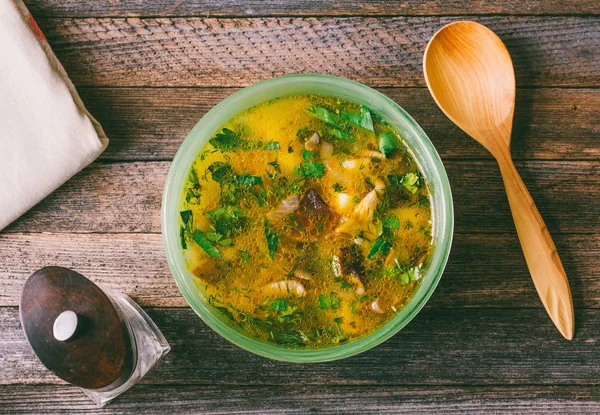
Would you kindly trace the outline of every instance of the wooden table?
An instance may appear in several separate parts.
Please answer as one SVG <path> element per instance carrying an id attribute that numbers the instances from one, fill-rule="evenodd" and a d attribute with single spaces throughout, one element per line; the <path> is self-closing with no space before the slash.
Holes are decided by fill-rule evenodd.
<path id="1" fill-rule="evenodd" d="M 310 0 L 290 1 L 191 0 L 121 1 L 30 0 L 26 2 L 78 89 L 86 105 L 104 126 L 112 142 L 101 158 L 0 234 L 0 413 L 106 413 L 251 412 L 412 413 L 422 412 L 531 413 L 600 412 L 600 89 L 600 5 L 599 1 L 436 0 L 427 2 Z M 187 306 L 167 268 L 160 235 L 159 210 L 163 185 L 172 157 L 187 133 L 209 108 L 241 87 L 263 79 L 290 73 L 324 73 L 351 78 L 376 88 L 399 103 L 421 124 L 440 152 L 452 184 L 456 216 L 455 239 L 449 264 L 438 288 L 424 310 L 400 333 L 371 351 L 338 362 L 299 365 L 270 361 L 239 349 L 212 332 Z M 425 44 L 438 28 L 463 16 L 487 24 L 506 42 L 515 64 L 518 85 L 513 154 L 518 168 L 534 197 L 554 239 L 570 279 L 576 310 L 576 333 L 573 342 L 563 340 L 542 307 L 529 276 L 514 229 L 497 165 L 480 146 L 452 125 L 440 112 L 425 88 L 421 67 Z M 26 343 L 20 325 L 17 305 L 23 282 L 34 270 L 46 265 L 63 265 L 77 270 L 104 287 L 124 291 L 145 307 L 172 345 L 172 351 L 141 383 L 104 409 L 97 409 L 77 388 L 66 385 L 42 367 Z"/>

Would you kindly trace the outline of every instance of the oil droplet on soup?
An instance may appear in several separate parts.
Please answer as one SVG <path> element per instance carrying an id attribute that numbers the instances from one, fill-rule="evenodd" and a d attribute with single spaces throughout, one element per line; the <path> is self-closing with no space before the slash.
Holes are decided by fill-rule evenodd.
<path id="1" fill-rule="evenodd" d="M 197 287 L 224 317 L 252 337 L 289 348 L 308 348 L 325 347 L 347 342 L 372 332 L 383 325 L 405 306 L 418 285 L 432 247 L 432 226 L 428 186 L 399 133 L 369 109 L 337 98 L 314 95 L 294 95 L 261 103 L 239 114 L 223 125 L 197 156 L 190 170 L 181 198 L 180 233 L 187 266 L 196 279 Z"/>

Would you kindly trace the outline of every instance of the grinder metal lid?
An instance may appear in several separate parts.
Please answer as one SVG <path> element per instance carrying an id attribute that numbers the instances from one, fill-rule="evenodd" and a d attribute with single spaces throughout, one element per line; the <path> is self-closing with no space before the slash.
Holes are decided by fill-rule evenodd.
<path id="1" fill-rule="evenodd" d="M 21 323 L 32 349 L 45 366 L 59 377 L 68 382 L 87 389 L 99 389 L 122 383 L 132 372 L 134 363 L 130 336 L 126 326 L 117 310 L 109 298 L 99 287 L 83 276 L 69 269 L 60 267 L 46 267 L 32 274 L 25 283 L 21 296 L 20 307 Z"/>

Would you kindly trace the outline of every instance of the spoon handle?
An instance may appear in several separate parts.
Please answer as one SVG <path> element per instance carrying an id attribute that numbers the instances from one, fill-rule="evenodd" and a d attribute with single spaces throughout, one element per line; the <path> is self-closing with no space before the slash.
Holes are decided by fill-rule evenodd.
<path id="1" fill-rule="evenodd" d="M 511 159 L 509 157 L 498 160 L 517 232 L 531 276 L 539 296 L 550 317 L 557 328 L 566 339 L 572 340 L 574 333 L 574 311 L 569 283 L 555 246 L 544 222 L 531 196 L 516 169 Z"/>

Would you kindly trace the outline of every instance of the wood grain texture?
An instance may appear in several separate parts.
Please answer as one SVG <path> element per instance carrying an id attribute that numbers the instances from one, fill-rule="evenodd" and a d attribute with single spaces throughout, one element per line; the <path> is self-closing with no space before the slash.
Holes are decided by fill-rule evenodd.
<path id="1" fill-rule="evenodd" d="M 600 412 L 600 395 L 598 387 L 548 386 L 475 387 L 412 387 L 380 386 L 376 387 L 348 386 L 215 386 L 182 385 L 170 386 L 138 385 L 104 408 L 98 408 L 78 388 L 67 386 L 41 385 L 37 386 L 19 385 L 0 386 L 0 411 L 5 414 L 30 414 L 33 406 L 43 413 L 79 414 L 84 413 L 115 415 L 123 414 L 205 413 L 229 415 L 235 413 L 261 414 L 270 413 L 301 414 L 361 414 L 426 414 L 437 415 L 453 413 L 502 414 L 516 414 L 525 415 L 592 414 Z"/>
<path id="2" fill-rule="evenodd" d="M 404 1 L 386 0 L 363 1 L 357 0 L 346 1 L 334 0 L 267 1 L 253 0 L 248 1 L 240 0 L 211 1 L 203 0 L 180 1 L 174 0 L 161 0 L 148 2 L 137 0 L 102 1 L 52 0 L 26 0 L 25 2 L 35 16 L 72 17 L 105 16 L 244 16 L 274 16 L 281 15 L 305 16 L 319 15 L 324 16 L 347 15 L 391 15 L 482 14 L 596 14 L 600 13 L 600 6 L 593 0 L 580 0 L 554 1 L 534 0 L 523 2 L 516 0 L 494 0 L 490 1 L 466 0 L 437 0 L 424 2 L 417 0 Z"/>
<path id="3" fill-rule="evenodd" d="M 469 385 L 473 386 L 496 385 L 596 385 L 600 374 L 598 362 L 600 327 L 597 323 L 600 310 L 577 310 L 577 331 L 573 342 L 564 341 L 543 309 L 455 309 L 443 311 L 424 310 L 398 334 L 374 349 L 354 357 L 322 364 L 296 364 L 274 361 L 251 354 L 226 341 L 206 326 L 191 309 L 153 308 L 146 310 L 170 343 L 172 350 L 140 383 L 147 384 L 260 385 L 408 385 Z M 0 384 L 37 383 L 55 384 L 60 381 L 44 368 L 31 351 L 20 328 L 17 308 L 0 308 L 1 333 L 0 340 Z"/>
<path id="4" fill-rule="evenodd" d="M 100 158 L 107 160 L 171 160 L 187 134 L 206 112 L 223 99 L 238 90 L 237 88 L 105 88 L 81 87 L 79 92 L 87 108 L 100 121 L 111 140 L 109 146 Z M 516 114 L 512 144 L 512 152 L 515 159 L 600 159 L 600 126 L 598 122 L 600 103 L 600 89 L 543 89 L 518 89 L 517 94 Z M 442 114 L 425 88 L 379 88 L 380 92 L 390 97 L 411 114 L 429 136 L 443 159 L 454 158 L 491 158 L 488 152 L 469 138 Z"/>
<path id="5" fill-rule="evenodd" d="M 352 17 L 348 18 L 244 18 L 224 19 L 202 18 L 90 18 L 37 19 L 57 56 L 76 85 L 133 86 L 244 86 L 270 77 L 294 73 L 322 73 L 350 78 L 374 86 L 409 86 L 424 85 L 421 69 L 423 52 L 427 41 L 438 28 L 459 18 L 451 17 L 389 17 L 375 18 Z M 507 45 L 515 64 L 518 85 L 555 86 L 600 86 L 599 54 L 600 42 L 600 17 L 515 17 L 495 16 L 475 18 L 496 32 Z"/>
<path id="6" fill-rule="evenodd" d="M 95 163 L 84 170 L 2 232 L 51 232 L 74 233 L 105 232 L 132 232 L 151 233 L 160 232 L 160 210 L 161 196 L 170 162 L 135 162 L 131 163 Z M 600 185 L 600 162 L 592 161 L 567 162 L 553 161 L 526 161 L 517 163 L 517 167 L 537 203 L 551 233 L 600 233 L 600 206 L 597 202 Z M 500 174 L 496 162 L 491 161 L 449 161 L 445 162 L 453 192 L 455 213 L 455 231 L 459 233 L 504 233 L 515 232 Z"/>
<path id="7" fill-rule="evenodd" d="M 17 306 L 25 279 L 34 271 L 48 265 L 57 265 L 71 268 L 81 273 L 104 288 L 116 289 L 127 294 L 143 306 L 177 307 L 187 305 L 175 284 L 167 265 L 160 234 L 0 234 L 0 306 Z M 454 239 L 451 255 L 443 277 L 426 307 L 433 309 L 466 307 L 473 308 L 539 308 L 540 304 L 526 266 L 516 234 L 491 235 L 477 234 L 457 234 Z M 600 235 L 562 235 L 555 239 L 570 280 L 576 307 L 600 308 Z"/>

